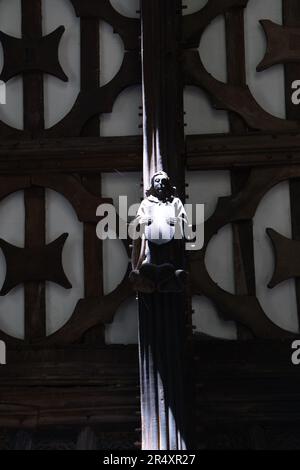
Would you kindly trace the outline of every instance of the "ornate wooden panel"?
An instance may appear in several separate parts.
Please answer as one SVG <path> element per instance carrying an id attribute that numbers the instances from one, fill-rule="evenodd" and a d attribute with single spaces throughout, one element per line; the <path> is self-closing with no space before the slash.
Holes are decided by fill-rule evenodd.
<path id="1" fill-rule="evenodd" d="M 70 336 L 57 332 L 65 344 L 80 339 L 83 333 L 94 326 L 112 320 L 114 312 L 120 303 L 132 294 L 129 288 L 126 275 L 122 283 L 112 295 L 103 297 L 101 285 L 103 265 L 91 260 L 101 259 L 101 242 L 96 238 L 95 226 L 97 222 L 96 209 L 102 201 L 100 182 L 102 169 L 110 170 L 123 165 L 123 169 L 131 166 L 132 159 L 129 139 L 101 139 L 99 135 L 99 115 L 103 112 L 110 112 L 117 96 L 125 87 L 141 82 L 139 50 L 139 20 L 124 17 L 114 10 L 109 1 L 99 3 L 75 1 L 71 2 L 81 22 L 81 90 L 70 113 L 52 128 L 44 130 L 43 85 L 43 75 L 49 73 L 62 80 L 68 80 L 58 61 L 58 46 L 65 29 L 63 25 L 48 36 L 43 37 L 41 27 L 42 16 L 40 0 L 29 1 L 22 2 L 22 39 L 16 39 L 1 33 L 1 41 L 4 48 L 4 64 L 1 77 L 5 82 L 18 74 L 22 75 L 24 83 L 24 131 L 10 128 L 8 135 L 6 124 L 1 123 L 2 144 L 6 154 L 3 163 L 3 173 L 10 172 L 31 175 L 27 177 L 16 176 L 2 177 L 1 188 L 2 199 L 11 192 L 24 189 L 26 206 L 26 243 L 24 257 L 36 252 L 32 266 L 20 275 L 11 255 L 8 260 L 16 269 L 8 268 L 11 282 L 26 281 L 26 337 L 42 345 L 42 338 L 45 334 L 45 323 L 44 286 L 39 292 L 39 308 L 32 320 L 32 306 L 36 304 L 36 295 L 33 280 L 42 282 L 50 277 L 42 267 L 42 258 L 38 256 L 45 245 L 44 190 L 50 188 L 65 196 L 73 206 L 80 221 L 84 223 L 85 236 L 84 253 L 86 267 L 85 272 L 85 284 L 86 298 L 79 302 L 67 328 L 73 330 Z M 124 59 L 120 71 L 104 88 L 99 85 L 99 21 L 104 20 L 111 24 L 120 35 L 125 45 Z M 141 168 L 139 157 L 142 145 L 136 138 L 133 142 L 137 158 L 132 169 Z M 97 161 L 90 169 L 87 161 L 91 156 L 89 145 L 94 146 Z M 61 151 L 52 167 L 55 173 L 48 175 L 49 165 L 61 145 Z M 33 337 L 30 330 L 37 321 L 41 323 Z M 75 327 L 82 319 L 86 325 L 82 328 Z M 47 343 L 55 344 L 57 340 L 44 338 Z M 12 153 L 12 148 L 17 149 L 15 163 Z M 6 140 L 7 136 L 21 139 L 17 141 Z M 74 159 L 80 164 L 76 169 L 73 165 Z M 2 243 L 7 253 L 9 245 Z M 65 158 L 66 166 L 62 169 L 62 162 Z M 121 162 L 120 151 L 126 163 Z M 50 271 L 55 268 L 54 259 Z M 67 141 L 68 136 L 77 138 Z M 99 307 L 102 313 L 96 314 Z M 92 308 L 96 313 L 93 319 Z M 38 225 L 40 234 L 35 230 Z M 71 147 L 67 150 L 68 141 Z M 86 175 L 92 172 L 93 176 Z"/>
<path id="2" fill-rule="evenodd" d="M 119 439 L 132 445 L 137 439 L 138 420 L 137 349 L 105 345 L 104 326 L 112 322 L 119 305 L 134 294 L 129 284 L 127 271 L 120 285 L 108 295 L 103 294 L 103 275 L 102 242 L 96 237 L 97 207 L 103 202 L 113 202 L 101 195 L 101 171 L 142 170 L 142 139 L 138 136 L 119 138 L 101 138 L 100 133 L 99 118 L 102 113 L 110 113 L 117 97 L 127 87 L 141 83 L 140 46 L 140 19 L 127 18 L 116 11 L 108 1 L 69 0 L 75 14 L 80 20 L 80 91 L 70 112 L 52 128 L 44 129 L 44 76 L 50 74 L 63 81 L 69 80 L 58 60 L 59 42 L 66 31 L 63 24 L 46 36 L 42 32 L 42 0 L 21 1 L 22 13 L 22 38 L 15 38 L 0 31 L 4 55 L 4 63 L 0 78 L 6 82 L 18 75 L 23 79 L 24 130 L 19 130 L 0 121 L 0 130 L 2 150 L 1 199 L 17 191 L 24 190 L 25 224 L 25 246 L 21 248 L 13 246 L 10 239 L 0 241 L 6 259 L 7 273 L 0 295 L 6 295 L 14 285 L 24 283 L 25 293 L 25 337 L 23 341 L 0 331 L 0 337 L 7 343 L 7 366 L 0 369 L 0 428 L 12 428 L 11 448 L 45 448 L 46 444 L 40 443 L 41 428 L 49 431 L 48 448 L 55 448 L 53 435 L 59 439 L 61 427 L 68 428 L 72 435 L 70 446 L 77 448 L 103 448 L 104 444 L 90 432 L 86 431 L 90 425 L 96 433 L 108 432 L 100 438 L 113 441 L 114 433 L 124 433 Z M 68 200 L 84 228 L 83 252 L 84 256 L 84 298 L 79 300 L 69 321 L 52 335 L 46 336 L 45 280 L 52 280 L 67 289 L 73 289 L 62 268 L 62 254 L 67 236 L 63 227 L 59 238 L 46 245 L 45 191 L 49 188 L 57 192 Z M 100 46 L 99 29 L 101 20 L 108 22 L 121 37 L 125 50 L 121 69 L 106 86 L 100 86 Z M 126 240 L 125 248 L 129 257 L 129 246 Z M 92 387 L 85 387 L 89 381 Z"/>
<path id="3" fill-rule="evenodd" d="M 223 313 L 228 309 L 227 314 L 248 328 L 256 337 L 285 337 L 289 335 L 270 322 L 263 312 L 255 296 L 255 277 L 253 257 L 252 220 L 261 197 L 278 182 L 286 180 L 291 181 L 291 188 L 296 186 L 299 176 L 295 158 L 298 137 L 297 130 L 299 124 L 295 106 L 291 105 L 291 78 L 289 77 L 286 93 L 287 101 L 287 119 L 276 118 L 265 111 L 256 102 L 246 83 L 243 10 L 247 7 L 248 1 L 217 2 L 211 1 L 201 10 L 183 19 L 184 51 L 184 68 L 186 76 L 186 83 L 198 86 L 208 92 L 215 106 L 230 111 L 231 134 L 216 137 L 196 136 L 187 137 L 187 164 L 190 169 L 225 168 L 232 171 L 233 196 L 226 198 L 221 198 L 213 215 L 206 223 L 205 238 L 205 245 L 202 251 L 191 255 L 192 288 L 194 293 L 207 293 Z M 204 262 L 205 252 L 211 238 L 219 229 L 228 224 L 234 224 L 235 232 L 235 255 L 236 295 L 232 295 L 223 291 L 209 278 Z M 190 49 L 197 46 L 207 25 L 219 14 L 224 14 L 226 19 L 226 27 L 228 78 L 227 83 L 222 83 L 210 75 L 205 68 L 198 51 Z M 297 49 L 297 45 L 295 28 L 273 27 L 270 32 L 270 23 L 262 19 L 262 25 L 266 31 L 268 39 L 266 57 L 263 66 L 257 66 L 260 72 L 278 62 L 278 48 L 281 40 L 280 55 L 280 63 L 296 62 L 291 57 L 289 46 L 293 52 Z M 273 288 L 278 281 L 297 276 L 297 257 L 291 260 L 288 242 L 284 243 L 279 234 L 275 235 L 270 228 L 268 232 L 273 242 L 276 256 L 276 270 L 269 287 Z M 296 6 L 287 0 L 283 2 L 285 17 L 292 17 L 295 24 Z M 296 193 L 291 199 L 293 214 L 295 211 Z M 234 315 L 236 301 L 239 305 Z M 253 168 L 259 165 L 265 168 Z M 271 135 L 264 133 L 271 130 Z M 241 210 L 240 203 L 245 207 Z M 289 39 L 283 39 L 287 34 Z"/>
<path id="4" fill-rule="evenodd" d="M 299 173 L 297 153 L 297 144 L 299 136 L 299 109 L 291 100 L 293 82 L 299 79 L 299 26 L 300 12 L 298 2 L 291 0 L 282 0 L 284 24 L 280 26 L 263 17 L 260 22 L 267 39 L 265 56 L 257 66 L 257 72 L 261 73 L 276 64 L 285 64 L 285 89 L 277 91 L 286 95 L 286 119 L 279 119 L 262 108 L 248 88 L 245 66 L 244 12 L 250 2 L 237 0 L 220 2 L 211 0 L 199 11 L 183 18 L 183 66 L 187 85 L 193 85 L 207 92 L 214 108 L 228 111 L 230 130 L 228 134 L 213 136 L 194 135 L 186 137 L 187 167 L 191 170 L 226 169 L 231 171 L 232 196 L 220 198 L 214 213 L 205 224 L 205 244 L 202 250 L 190 256 L 192 293 L 206 296 L 212 300 L 223 318 L 237 321 L 239 342 L 203 341 L 204 337 L 196 334 L 194 343 L 197 375 L 195 393 L 198 416 L 194 423 L 197 430 L 197 446 L 211 448 L 273 448 L 277 425 L 284 420 L 288 428 L 294 429 L 300 423 L 297 408 L 299 399 L 297 391 L 298 377 L 297 369 L 291 363 L 291 342 L 300 335 L 281 329 L 268 318 L 256 296 L 252 222 L 261 198 L 280 181 L 288 181 L 290 186 L 292 229 L 292 241 L 269 227 L 266 232 L 272 242 L 275 264 L 273 276 L 268 285 L 270 289 L 287 279 L 295 278 L 297 298 L 299 299 L 298 249 L 299 229 Z M 234 243 L 235 295 L 220 288 L 209 275 L 205 263 L 206 249 L 212 237 L 226 224 L 232 224 Z M 227 81 L 223 83 L 208 73 L 197 49 L 206 27 L 219 15 L 224 15 L 226 27 Z M 290 432 L 290 446 L 296 445 Z M 289 448 L 288 437 L 283 445 Z"/>

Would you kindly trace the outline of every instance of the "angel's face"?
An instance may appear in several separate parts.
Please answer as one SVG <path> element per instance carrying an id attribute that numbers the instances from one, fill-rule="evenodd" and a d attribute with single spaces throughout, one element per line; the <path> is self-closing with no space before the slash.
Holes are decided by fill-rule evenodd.
<path id="1" fill-rule="evenodd" d="M 154 177 L 153 185 L 154 189 L 158 197 L 162 196 L 164 193 L 166 189 L 167 185 L 167 178 L 163 175 L 158 175 Z"/>

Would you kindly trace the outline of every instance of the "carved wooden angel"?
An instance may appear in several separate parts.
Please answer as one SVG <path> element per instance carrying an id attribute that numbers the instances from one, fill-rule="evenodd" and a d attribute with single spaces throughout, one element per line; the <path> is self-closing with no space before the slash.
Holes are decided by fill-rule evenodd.
<path id="1" fill-rule="evenodd" d="M 132 270 L 130 278 L 136 290 L 143 292 L 150 293 L 156 290 L 160 292 L 178 292 L 183 290 L 186 277 L 182 264 L 184 247 L 184 226 L 188 224 L 186 212 L 181 201 L 176 195 L 176 188 L 172 187 L 167 173 L 160 171 L 153 175 L 150 188 L 146 192 L 146 197 L 142 202 L 138 210 L 135 223 L 142 228 L 140 237 L 134 241 L 132 256 Z"/>

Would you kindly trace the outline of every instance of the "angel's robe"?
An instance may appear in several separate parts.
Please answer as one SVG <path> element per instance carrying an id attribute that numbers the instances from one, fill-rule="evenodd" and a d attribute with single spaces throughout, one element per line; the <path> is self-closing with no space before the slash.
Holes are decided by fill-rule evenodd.
<path id="1" fill-rule="evenodd" d="M 163 201 L 152 195 L 150 195 L 142 201 L 137 213 L 137 220 L 144 218 L 149 218 L 153 221 L 148 225 L 146 224 L 144 232 L 144 236 L 147 242 L 146 249 L 146 262 L 154 262 L 153 256 L 151 256 L 151 246 L 155 245 L 155 252 L 160 246 L 161 254 L 170 250 L 165 249 L 169 248 L 173 241 L 183 240 L 184 236 L 184 225 L 187 224 L 187 217 L 185 209 L 181 201 L 178 197 L 173 197 L 169 200 Z M 167 222 L 171 218 L 177 218 L 178 222 L 173 225 Z M 164 262 L 170 262 L 170 259 L 164 259 Z M 168 257 L 166 253 L 163 259 Z"/>

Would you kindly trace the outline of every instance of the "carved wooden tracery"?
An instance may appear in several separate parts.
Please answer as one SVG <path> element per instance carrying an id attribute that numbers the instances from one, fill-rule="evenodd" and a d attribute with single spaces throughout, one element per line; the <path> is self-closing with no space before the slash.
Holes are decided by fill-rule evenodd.
<path id="1" fill-rule="evenodd" d="M 287 112 L 287 119 L 276 118 L 263 110 L 255 100 L 246 84 L 245 65 L 243 9 L 247 7 L 248 1 L 235 0 L 221 3 L 211 1 L 200 11 L 184 18 L 184 67 L 187 84 L 197 86 L 207 91 L 218 108 L 231 111 L 231 134 L 239 134 L 239 137 L 225 136 L 205 139 L 198 136 L 187 137 L 188 165 L 192 169 L 221 168 L 229 168 L 236 167 L 240 172 L 237 176 L 232 172 L 233 189 L 237 184 L 237 189 L 232 197 L 220 199 L 215 212 L 206 225 L 206 244 L 201 253 L 191 255 L 193 286 L 197 286 L 194 293 L 209 292 L 208 296 L 217 303 L 221 311 L 226 311 L 228 316 L 247 326 L 256 337 L 285 337 L 289 334 L 281 330 L 265 316 L 255 296 L 254 282 L 255 278 L 253 253 L 252 228 L 243 226 L 244 234 L 239 233 L 239 222 L 251 221 L 259 201 L 266 191 L 279 181 L 298 179 L 298 167 L 293 166 L 297 141 L 298 119 L 293 121 L 288 118 L 299 118 L 293 112 Z M 241 252 L 234 255 L 240 258 L 239 265 L 242 269 L 235 273 L 237 279 L 244 277 L 247 281 L 238 296 L 223 292 L 208 276 L 204 261 L 206 247 L 213 235 L 228 223 L 233 223 Z M 206 71 L 198 51 L 189 49 L 197 46 L 206 27 L 218 14 L 225 14 L 227 23 L 227 46 L 228 82 L 224 83 L 217 80 Z M 262 19 L 261 23 L 266 32 L 268 41 L 266 55 L 256 70 L 261 71 L 277 63 L 287 63 L 296 62 L 297 42 L 296 28 L 275 26 L 270 22 Z M 268 232 L 273 242 L 276 255 L 276 272 L 268 287 L 274 287 L 279 279 L 284 280 L 297 274 L 296 266 L 287 271 L 287 247 L 269 228 Z M 298 11 L 294 3 L 287 0 L 282 3 L 286 21 L 291 20 Z M 269 169 L 258 169 L 241 173 L 240 169 L 258 165 L 269 166 Z M 287 105 L 289 111 L 291 107 L 290 80 L 286 87 Z M 273 167 L 274 163 L 286 163 L 291 163 L 289 167 Z M 281 148 L 284 152 L 279 160 L 276 159 L 276 152 Z M 240 62 L 234 61 L 232 48 L 235 44 L 235 55 L 239 57 Z M 231 151 L 235 144 L 239 147 L 236 153 Z M 296 211 L 294 205 L 295 200 L 292 196 L 292 210 Z M 246 136 L 249 131 L 260 131 Z M 237 66 L 242 70 L 238 77 Z M 248 255 L 244 252 L 248 244 Z M 245 286 L 249 280 L 252 285 Z M 298 264 L 296 259 L 291 265 Z M 298 222 L 293 219 L 295 227 Z M 210 157 L 205 156 L 208 150 Z M 264 134 L 271 131 L 272 135 Z M 226 158 L 231 152 L 231 158 Z M 291 136 L 290 131 L 296 132 Z M 247 142 L 244 147 L 242 142 Z"/>
<path id="2" fill-rule="evenodd" d="M 264 194 L 280 181 L 288 180 L 290 185 L 292 232 L 293 240 L 289 240 L 277 233 L 271 227 L 266 231 L 272 241 L 275 259 L 275 269 L 268 287 L 273 288 L 280 282 L 291 277 L 296 277 L 296 291 L 299 317 L 298 241 L 299 237 L 299 174 L 297 152 L 297 145 L 299 129 L 299 109 L 291 102 L 292 82 L 299 79 L 300 68 L 298 62 L 300 14 L 299 2 L 292 0 L 282 0 L 284 26 L 272 24 L 267 18 L 261 18 L 261 26 L 265 31 L 267 39 L 266 55 L 256 69 L 262 74 L 266 68 L 279 63 L 285 63 L 286 119 L 280 119 L 266 112 L 254 98 L 247 84 L 245 63 L 244 10 L 250 2 L 236 0 L 225 2 L 209 1 L 202 10 L 183 19 L 183 66 L 187 84 L 199 87 L 207 92 L 216 108 L 229 111 L 230 135 L 187 137 L 187 167 L 193 170 L 230 169 L 233 195 L 219 200 L 215 212 L 206 224 L 204 249 L 190 256 L 191 266 L 192 293 L 205 295 L 213 301 L 223 318 L 236 320 L 238 327 L 238 342 L 231 346 L 223 342 L 208 344 L 194 343 L 199 369 L 197 399 L 198 424 L 207 424 L 206 432 L 213 434 L 220 427 L 243 422 L 245 416 L 238 402 L 248 404 L 250 410 L 246 417 L 253 423 L 278 422 L 283 414 L 289 423 L 298 422 L 295 414 L 293 418 L 289 414 L 285 393 L 291 393 L 291 409 L 297 410 L 297 397 L 296 393 L 297 373 L 291 366 L 289 352 L 293 337 L 298 336 L 275 325 L 264 312 L 256 296 L 252 224 L 252 220 L 259 203 Z M 225 292 L 210 278 L 205 265 L 205 251 L 213 235 L 226 224 L 232 224 L 234 241 L 235 295 Z M 227 83 L 220 82 L 208 73 L 196 48 L 207 25 L 219 14 L 224 14 L 226 25 L 227 67 L 228 71 Z M 265 448 L 269 445 L 263 427 L 260 432 L 251 430 L 251 423 L 247 429 L 254 433 L 253 448 Z M 260 338 L 259 342 L 252 339 L 251 354 L 246 353 L 248 345 L 242 339 Z M 206 440 L 199 427 L 198 443 Z M 264 389 L 269 390 L 267 399 L 264 393 Z M 242 376 L 244 381 L 242 386 L 239 380 Z"/>
<path id="3" fill-rule="evenodd" d="M 7 263 L 6 278 L 1 293 L 6 294 L 13 285 L 24 282 L 25 308 L 25 339 L 17 339 L 1 331 L 0 337 L 8 344 L 7 367 L 1 369 L 0 412 L 0 426 L 17 429 L 23 426 L 35 430 L 42 426 L 70 426 L 79 433 L 77 448 L 97 446 L 88 442 L 90 433 L 78 432 L 88 423 L 93 424 L 95 432 L 100 425 L 102 431 L 124 432 L 132 442 L 137 440 L 136 429 L 138 425 L 137 372 L 135 347 L 111 347 L 105 345 L 104 325 L 112 322 L 119 305 L 134 295 L 128 280 L 128 269 L 120 284 L 108 295 L 103 294 L 102 242 L 96 236 L 96 225 L 100 219 L 96 215 L 96 208 L 103 202 L 113 202 L 101 195 L 101 171 L 140 170 L 142 166 L 142 142 L 139 136 L 131 138 L 101 138 L 99 120 L 101 113 L 111 112 L 117 97 L 126 87 L 141 83 L 140 50 L 140 21 L 122 16 L 112 7 L 109 1 L 72 1 L 74 12 L 80 19 L 81 88 L 73 107 L 63 119 L 50 129 L 44 129 L 43 78 L 46 72 L 64 81 L 69 80 L 58 61 L 59 41 L 65 31 L 63 24 L 48 36 L 42 36 L 42 12 L 40 0 L 23 0 L 22 5 L 22 38 L 16 38 L 0 33 L 4 52 L 4 64 L 0 78 L 6 82 L 18 74 L 23 77 L 24 131 L 0 122 L 2 161 L 0 200 L 19 190 L 24 190 L 25 216 L 25 248 L 12 247 L 9 239 L 1 242 Z M 80 222 L 84 224 L 84 298 L 79 300 L 68 322 L 50 336 L 46 336 L 45 281 L 50 280 L 61 283 L 66 289 L 71 287 L 63 273 L 61 263 L 63 244 L 67 235 L 62 226 L 61 237 L 48 246 L 45 242 L 45 191 L 48 187 L 65 197 L 72 205 Z M 107 85 L 100 87 L 100 75 L 99 32 L 100 20 L 107 21 L 122 38 L 125 49 L 123 62 L 118 73 Z M 40 399 L 34 398 L 33 385 L 38 385 Z M 14 395 L 9 387 L 19 384 Z M 125 240 L 124 245 L 129 258 L 129 244 Z M 77 387 L 78 395 L 74 396 L 71 385 Z M 51 372 L 51 364 L 56 364 L 56 371 Z M 94 397 L 88 396 L 91 390 L 96 390 Z M 29 434 L 29 448 L 34 447 Z M 53 394 L 46 388 L 53 385 Z M 60 402 L 58 395 L 65 396 Z M 97 363 L 101 368 L 96 373 Z M 16 443 L 15 448 L 23 446 Z"/>
<path id="4" fill-rule="evenodd" d="M 62 152 L 67 158 L 64 173 L 73 172 L 74 168 L 70 160 L 77 152 L 80 162 L 76 178 L 70 174 L 54 174 L 50 177 L 43 174 L 48 168 L 50 158 L 43 159 L 43 155 L 57 151 L 58 140 L 46 140 L 50 137 L 61 138 L 80 136 L 83 132 L 88 136 L 99 135 L 98 116 L 103 112 L 111 112 L 116 97 L 126 87 L 140 82 L 139 47 L 139 20 L 124 17 L 114 10 L 109 1 L 97 2 L 87 2 L 73 1 L 74 13 L 81 18 L 81 49 L 82 79 L 81 90 L 71 111 L 57 124 L 48 130 L 43 129 L 43 117 L 42 90 L 39 96 L 36 90 L 24 89 L 24 112 L 25 120 L 34 107 L 35 115 L 39 115 L 40 125 L 30 124 L 22 131 L 10 127 L 9 137 L 24 139 L 29 137 L 28 133 L 34 136 L 33 140 L 17 144 L 21 153 L 29 145 L 29 160 L 34 155 L 32 145 L 38 144 L 37 154 L 28 171 L 32 174 L 31 178 L 23 178 L 24 184 L 11 177 L 2 179 L 1 188 L 2 198 L 11 192 L 11 184 L 17 190 L 27 188 L 51 188 L 66 196 L 76 210 L 79 220 L 85 223 L 85 235 L 90 229 L 89 242 L 85 246 L 86 267 L 95 255 L 100 255 L 100 242 L 96 241 L 95 224 L 99 220 L 96 216 L 96 209 L 103 200 L 100 196 L 100 174 L 98 178 L 99 189 L 85 174 L 88 170 L 84 160 L 87 149 L 85 139 L 73 142 L 68 152 L 65 148 L 65 140 L 61 141 L 63 146 Z M 22 74 L 29 88 L 36 79 L 42 83 L 44 73 L 50 73 L 63 80 L 67 78 L 58 62 L 58 52 L 59 40 L 66 29 L 62 26 L 48 36 L 41 37 L 41 5 L 38 1 L 22 2 L 22 15 L 23 35 L 22 39 L 14 39 L 2 33 L 1 38 L 4 49 L 4 63 L 1 78 L 6 81 L 17 74 Z M 131 294 L 125 277 L 120 287 L 105 302 L 100 294 L 101 274 L 102 265 L 99 265 L 97 278 L 99 295 L 89 294 L 92 288 L 88 283 L 95 282 L 93 275 L 85 270 L 85 281 L 87 298 L 78 303 L 74 315 L 76 319 L 79 312 L 85 311 L 84 327 L 79 329 L 76 334 L 66 335 L 64 342 L 77 339 L 88 329 L 97 323 L 112 319 L 111 304 L 115 308 Z M 123 63 L 117 75 L 104 87 L 96 86 L 99 81 L 99 20 L 108 21 L 120 35 L 123 40 L 125 47 Z M 100 303 L 104 311 L 102 319 L 94 317 L 87 312 Z M 19 160 L 14 167 L 13 172 L 27 164 L 28 160 L 25 155 L 22 159 L 17 151 Z M 120 166 L 110 154 L 106 171 Z M 96 151 L 99 160 L 103 153 L 99 148 L 102 144 L 99 138 L 91 141 L 97 144 Z M 118 139 L 104 139 L 108 149 L 118 144 Z M 61 163 L 59 157 L 54 165 L 54 172 L 60 171 Z M 7 137 L 8 127 L 2 122 L 2 137 Z M 42 211 L 43 197 L 36 197 L 40 202 Z M 97 164 L 91 171 L 101 170 Z M 28 210 L 33 210 L 32 203 L 29 203 Z M 87 126 L 94 126 L 92 131 L 87 130 Z M 96 121 L 91 125 L 92 117 L 96 117 Z M 11 162 L 3 165 L 7 170 Z M 128 142 L 121 139 L 122 146 Z M 41 331 L 37 336 L 41 342 Z M 33 249 L 28 245 L 27 251 Z M 89 271 L 94 268 L 90 264 Z M 16 143 L 11 146 L 16 149 Z M 92 191 L 97 191 L 97 197 Z M 33 240 L 33 246 L 38 242 Z M 11 145 L 9 140 L 6 145 Z M 88 301 L 91 296 L 93 301 Z M 69 321 L 74 323 L 74 318 Z"/>

